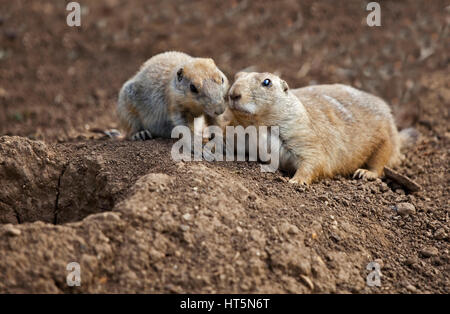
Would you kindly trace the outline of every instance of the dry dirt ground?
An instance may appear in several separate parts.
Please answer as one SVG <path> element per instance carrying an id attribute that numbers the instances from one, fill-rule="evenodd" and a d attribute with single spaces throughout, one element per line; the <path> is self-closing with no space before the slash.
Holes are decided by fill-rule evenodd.
<path id="1" fill-rule="evenodd" d="M 367 27 L 365 1 L 151 1 L 129 0 L 80 1 L 83 8 L 81 28 L 71 28 L 66 25 L 65 1 L 0 1 L 0 292 L 85 293 L 97 292 L 196 293 L 309 293 L 313 292 L 360 293 L 450 293 L 449 213 L 450 91 L 449 69 L 450 1 L 382 1 L 382 27 Z M 419 183 L 424 190 L 413 194 L 388 180 L 371 182 L 341 178 L 321 181 L 305 188 L 286 184 L 284 173 L 261 173 L 257 164 L 244 162 L 176 163 L 169 157 L 173 140 L 158 139 L 139 143 L 104 139 L 92 130 L 118 128 L 115 107 L 118 89 L 148 57 L 165 50 L 180 50 L 194 55 L 212 57 L 232 81 L 233 73 L 248 67 L 279 73 L 292 87 L 335 82 L 349 84 L 381 96 L 391 104 L 401 127 L 414 126 L 423 134 L 418 144 L 407 152 L 406 162 L 396 170 Z M 82 286 L 73 288 L 66 286 L 67 263 L 78 262 L 81 266 Z M 375 260 L 381 266 L 381 287 L 366 286 L 367 264 Z M 398 214 L 405 201 L 416 209 L 405 215 Z"/>

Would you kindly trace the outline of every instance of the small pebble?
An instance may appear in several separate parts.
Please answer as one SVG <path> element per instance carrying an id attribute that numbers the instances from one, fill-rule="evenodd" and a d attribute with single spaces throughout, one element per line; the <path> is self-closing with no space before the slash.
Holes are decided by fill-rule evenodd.
<path id="1" fill-rule="evenodd" d="M 389 189 L 388 185 L 387 184 L 383 182 L 384 183 L 381 183 L 380 187 L 380 191 L 383 192 L 383 193 L 388 191 Z"/>
<path id="2" fill-rule="evenodd" d="M 314 285 L 310 278 L 304 275 L 300 275 L 301 278 L 303 282 L 307 285 L 310 290 L 314 290 Z"/>
<path id="3" fill-rule="evenodd" d="M 341 237 L 335 233 L 331 233 L 330 236 L 330 237 L 333 241 L 338 242 L 341 240 Z"/>
<path id="4" fill-rule="evenodd" d="M 410 203 L 403 202 L 396 205 L 396 209 L 398 214 L 402 216 L 412 215 L 416 213 L 416 210 L 414 205 Z"/>
<path id="5" fill-rule="evenodd" d="M 444 239 L 446 238 L 446 234 L 444 229 L 443 228 L 439 228 L 439 229 L 435 231 L 434 236 L 435 239 L 440 240 Z"/>
<path id="6" fill-rule="evenodd" d="M 191 216 L 189 213 L 187 213 L 182 216 L 184 220 L 190 220 Z"/>
<path id="7" fill-rule="evenodd" d="M 424 247 L 420 252 L 422 255 L 423 256 L 427 258 L 429 257 L 436 256 L 439 254 L 439 250 L 437 248 L 430 246 L 428 247 Z"/>
<path id="8" fill-rule="evenodd" d="M 410 284 L 409 283 L 406 287 L 407 290 L 413 293 L 417 292 L 417 288 L 414 286 Z"/>
<path id="9" fill-rule="evenodd" d="M 280 232 L 284 234 L 289 234 L 294 235 L 299 233 L 301 231 L 296 226 L 291 224 L 287 222 L 283 222 L 279 228 Z"/>
<path id="10" fill-rule="evenodd" d="M 186 232 L 187 231 L 189 230 L 189 226 L 181 224 L 180 227 L 181 230 Z"/>
<path id="11" fill-rule="evenodd" d="M 21 230 L 15 227 L 11 224 L 8 224 L 4 226 L 5 230 L 7 235 L 14 236 L 19 236 L 21 234 Z"/>

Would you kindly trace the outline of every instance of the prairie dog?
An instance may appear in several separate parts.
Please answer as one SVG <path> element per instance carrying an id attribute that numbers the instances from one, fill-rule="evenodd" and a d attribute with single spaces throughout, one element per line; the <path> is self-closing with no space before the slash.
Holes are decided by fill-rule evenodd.
<path id="1" fill-rule="evenodd" d="M 280 168 L 295 173 L 290 183 L 308 184 L 321 178 L 353 174 L 353 178 L 375 179 L 382 175 L 385 165 L 394 166 L 400 163 L 403 157 L 400 150 L 403 144 L 410 143 L 416 135 L 414 129 L 407 129 L 399 133 L 396 127 L 389 107 L 382 99 L 348 86 L 339 84 L 313 86 L 290 90 L 287 83 L 274 74 L 266 73 L 247 73 L 241 72 L 236 75 L 234 83 L 229 92 L 229 107 L 233 116 L 231 124 L 246 126 L 251 125 L 279 126 Z"/>
<path id="2" fill-rule="evenodd" d="M 138 73 L 124 84 L 119 94 L 118 105 L 118 113 L 122 126 L 126 131 L 127 137 L 133 140 L 144 140 L 156 137 L 170 138 L 173 127 L 179 125 L 187 125 L 192 131 L 194 118 L 204 116 L 207 124 L 215 124 L 215 118 L 225 110 L 226 97 L 229 86 L 227 78 L 217 67 L 212 59 L 206 58 L 195 58 L 180 52 L 166 52 L 154 56 L 144 63 Z"/>

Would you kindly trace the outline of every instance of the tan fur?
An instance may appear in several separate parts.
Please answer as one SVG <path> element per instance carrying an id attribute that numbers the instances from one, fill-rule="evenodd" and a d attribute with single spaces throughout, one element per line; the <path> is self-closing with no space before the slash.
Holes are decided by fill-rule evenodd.
<path id="1" fill-rule="evenodd" d="M 281 151 L 280 164 L 281 168 L 295 173 L 290 183 L 308 184 L 321 178 L 353 174 L 355 178 L 375 179 L 382 175 L 384 166 L 394 166 L 401 162 L 402 156 L 400 152 L 400 138 L 389 107 L 382 99 L 345 85 L 321 85 L 289 90 L 286 82 L 271 73 L 248 73 L 239 74 L 229 93 L 230 97 L 229 109 L 224 115 L 228 116 L 228 124 L 245 126 L 252 125 L 280 126 Z M 262 86 L 262 82 L 268 78 L 273 84 L 269 87 Z"/>
<path id="2" fill-rule="evenodd" d="M 130 114 L 131 115 L 137 119 L 139 118 L 139 113 L 135 106 L 133 104 L 129 103 L 128 105 L 127 103 L 127 108 Z"/>
<path id="3" fill-rule="evenodd" d="M 203 88 L 203 81 L 205 77 L 214 80 L 215 83 L 219 84 L 221 81 L 221 76 L 217 71 L 215 63 L 212 59 L 206 59 L 198 58 L 196 61 L 189 64 L 184 67 L 184 72 L 186 76 L 191 78 L 191 79 L 198 87 Z"/>
<path id="4" fill-rule="evenodd" d="M 211 58 L 195 58 L 180 52 L 166 52 L 155 56 L 145 62 L 136 75 L 124 84 L 119 95 L 118 108 L 118 115 L 127 132 L 128 137 L 134 139 L 142 139 L 142 136 L 136 136 L 144 132 L 149 137 L 170 137 L 172 128 L 177 125 L 185 125 L 193 129 L 194 118 L 204 115 L 209 123 L 214 123 L 217 116 L 225 110 L 225 101 L 228 89 L 228 81 L 226 77 L 217 67 Z M 192 83 L 198 91 L 194 93 L 190 88 Z M 180 77 L 178 73 L 182 73 Z"/>

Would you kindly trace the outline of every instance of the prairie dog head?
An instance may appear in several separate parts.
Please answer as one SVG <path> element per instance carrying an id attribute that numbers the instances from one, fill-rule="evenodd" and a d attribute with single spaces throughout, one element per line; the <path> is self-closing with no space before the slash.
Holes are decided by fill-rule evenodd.
<path id="1" fill-rule="evenodd" d="M 172 88 L 176 102 L 188 111 L 199 115 L 203 113 L 211 117 L 215 117 L 223 113 L 225 109 L 226 98 L 229 86 L 228 80 L 224 74 L 219 70 L 212 59 L 206 58 L 195 58 L 194 60 L 176 69 L 173 81 Z"/>
<path id="2" fill-rule="evenodd" d="M 276 75 L 269 73 L 258 73 L 254 72 L 250 73 L 240 72 L 235 75 L 235 82 L 231 87 L 229 93 L 229 107 L 238 120 L 251 120 L 256 121 L 263 118 L 275 115 L 278 111 L 277 105 L 281 107 L 286 101 L 290 97 L 288 84 Z"/>

